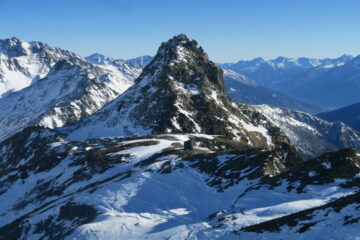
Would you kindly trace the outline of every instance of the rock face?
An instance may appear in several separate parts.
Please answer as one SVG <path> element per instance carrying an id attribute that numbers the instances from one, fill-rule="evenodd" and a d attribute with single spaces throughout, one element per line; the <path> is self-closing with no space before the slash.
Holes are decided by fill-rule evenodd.
<path id="1" fill-rule="evenodd" d="M 133 84 L 133 79 L 140 74 L 142 68 L 124 64 L 120 67 L 108 67 L 95 65 L 72 53 L 38 42 L 27 43 L 14 38 L 0 41 L 0 89 L 2 83 L 4 87 L 0 92 L 4 94 L 0 100 L 0 142 L 26 127 L 38 125 L 51 128 L 59 127 L 90 115 L 115 98 Z"/>
<path id="2" fill-rule="evenodd" d="M 257 105 L 259 106 L 254 106 L 254 108 L 282 130 L 288 137 L 297 150 L 307 159 L 315 157 L 326 152 L 337 150 L 343 148 L 351 147 L 360 150 L 360 133 L 341 122 L 328 122 L 310 114 L 283 108 L 277 108 L 266 105 Z"/>

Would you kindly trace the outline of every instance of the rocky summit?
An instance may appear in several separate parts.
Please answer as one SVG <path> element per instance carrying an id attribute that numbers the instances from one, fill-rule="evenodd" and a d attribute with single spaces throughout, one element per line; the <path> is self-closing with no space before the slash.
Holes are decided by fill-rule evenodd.
<path id="1" fill-rule="evenodd" d="M 64 129 L 69 132 L 69 139 L 78 140 L 89 138 L 102 137 L 157 134 L 162 133 L 197 133 L 215 135 L 221 135 L 233 137 L 242 142 L 250 145 L 262 147 L 270 147 L 276 139 L 279 132 L 277 128 L 259 114 L 246 107 L 235 104 L 226 94 L 222 71 L 219 67 L 209 60 L 207 55 L 202 48 L 197 46 L 197 42 L 189 39 L 184 35 L 179 35 L 162 44 L 153 60 L 145 68 L 133 86 L 100 111 L 69 128 Z"/>
<path id="2" fill-rule="evenodd" d="M 304 149 L 293 145 L 305 130 L 296 131 L 295 117 L 303 115 L 295 112 L 288 118 L 293 132 L 298 133 L 294 138 L 278 119 L 284 115 L 268 113 L 281 110 L 265 107 L 256 107 L 234 102 L 227 96 L 223 76 L 223 70 L 211 61 L 197 42 L 181 34 L 161 44 L 154 58 L 132 59 L 133 63 L 113 59 L 97 54 L 87 60 L 81 59 L 88 68 L 67 62 L 58 62 L 40 83 L 60 83 L 56 75 L 63 71 L 61 81 L 65 83 L 78 82 L 75 93 L 81 93 L 90 81 L 96 90 L 85 96 L 87 100 L 104 97 L 102 90 L 111 81 L 106 77 L 132 66 L 139 66 L 150 60 L 132 86 L 120 94 L 108 99 L 97 109 L 88 114 L 60 125 L 47 128 L 40 124 L 28 124 L 0 142 L 0 234 L 0 239 L 78 239 L 272 239 L 329 239 L 333 237 L 347 239 L 360 235 L 359 220 L 359 194 L 360 154 L 354 149 L 350 148 L 324 153 L 314 158 L 307 154 L 306 162 L 298 152 Z M 31 86 L 16 93 L 22 94 L 30 88 L 34 94 L 40 89 Z M 73 91 L 64 91 L 64 96 L 54 101 L 72 96 Z M 75 98 L 74 103 L 68 102 L 72 107 L 75 103 L 85 106 L 88 101 L 80 102 Z M 66 107 L 69 114 L 76 108 Z"/>

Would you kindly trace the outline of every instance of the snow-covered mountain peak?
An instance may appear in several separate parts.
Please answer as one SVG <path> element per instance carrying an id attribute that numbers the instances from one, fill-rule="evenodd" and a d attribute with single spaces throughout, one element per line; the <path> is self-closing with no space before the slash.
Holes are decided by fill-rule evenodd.
<path id="1" fill-rule="evenodd" d="M 152 56 L 144 55 L 139 57 L 126 60 L 126 62 L 134 65 L 143 68 L 150 63 L 153 58 Z"/>
<path id="2" fill-rule="evenodd" d="M 187 63 L 192 63 L 195 61 L 194 57 L 199 57 L 208 60 L 208 56 L 201 48 L 197 46 L 197 42 L 194 40 L 190 40 L 185 34 L 181 34 L 174 37 L 166 42 L 162 43 L 156 55 L 150 65 L 163 64 L 168 64 L 173 65 L 180 62 Z"/>
<path id="3" fill-rule="evenodd" d="M 84 58 L 88 61 L 95 64 L 99 67 L 105 69 L 103 70 L 110 73 L 110 74 L 119 78 L 125 78 L 133 80 L 128 84 L 132 84 L 134 79 L 138 77 L 141 73 L 145 63 L 146 63 L 146 59 L 144 59 L 142 63 L 141 57 L 138 58 L 140 59 L 133 59 L 133 63 L 127 60 L 119 59 L 113 59 L 113 58 L 97 53 L 96 53 Z"/>
<path id="4" fill-rule="evenodd" d="M 354 58 L 354 56 L 348 54 L 344 54 L 338 58 L 337 59 L 337 60 L 344 61 L 348 61 Z"/>
<path id="5" fill-rule="evenodd" d="M 253 63 L 258 63 L 265 62 L 264 58 L 260 57 L 256 57 L 258 58 L 255 58 L 251 60 L 249 61 Z"/>
<path id="6" fill-rule="evenodd" d="M 29 54 L 28 53 L 31 49 L 31 45 L 15 37 L 13 37 L 9 39 L 0 39 L 0 53 L 1 53 L 10 57 L 17 57 L 25 55 Z"/>
<path id="7" fill-rule="evenodd" d="M 283 57 L 284 56 L 279 56 L 273 60 L 273 62 L 278 63 L 282 63 L 293 60 L 294 59 Z"/>
<path id="8" fill-rule="evenodd" d="M 95 53 L 85 58 L 87 60 L 93 63 L 102 65 L 109 64 L 113 61 L 114 61 L 114 59 L 110 57 L 108 57 L 99 53 Z"/>
<path id="9" fill-rule="evenodd" d="M 355 66 L 359 67 L 360 65 L 360 55 L 357 56 L 351 60 L 350 64 L 353 66 Z"/>
<path id="10" fill-rule="evenodd" d="M 81 57 L 71 52 L 57 48 L 41 42 L 32 42 L 28 43 L 16 38 L 0 40 L 0 97 L 3 97 L 12 92 L 16 92 L 33 84 L 39 79 L 44 78 L 49 72 L 52 67 L 60 60 L 66 60 L 79 65 L 84 64 L 85 60 Z"/>
<path id="11" fill-rule="evenodd" d="M 83 58 L 78 55 L 69 51 L 54 47 L 45 43 L 37 41 L 26 42 L 15 37 L 8 39 L 0 39 L 0 53 L 4 55 L 9 58 L 15 58 L 25 56 L 29 56 L 33 55 L 38 57 L 47 58 L 52 58 L 54 61 L 58 58 L 68 58 L 66 59 L 75 58 Z"/>

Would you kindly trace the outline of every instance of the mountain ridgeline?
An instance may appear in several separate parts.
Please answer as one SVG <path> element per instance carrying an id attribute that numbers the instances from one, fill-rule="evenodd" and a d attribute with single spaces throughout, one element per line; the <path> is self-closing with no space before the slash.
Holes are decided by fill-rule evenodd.
<path id="1" fill-rule="evenodd" d="M 270 121 L 281 129 L 289 138 L 291 142 L 302 156 L 307 159 L 313 158 L 325 153 L 348 147 L 351 147 L 360 151 L 360 132 L 357 131 L 340 121 L 334 122 L 329 122 L 307 113 L 297 111 L 284 108 L 277 108 L 266 105 L 256 105 L 258 106 L 253 106 L 255 110 L 261 113 Z"/>
<path id="2" fill-rule="evenodd" d="M 27 43 L 15 38 L 0 41 L 0 142 L 25 128 L 38 125 L 50 128 L 56 128 L 81 119 L 94 113 L 127 89 L 139 75 L 142 69 L 138 66 L 124 62 L 119 62 L 114 66 L 103 66 L 94 64 L 75 54 L 40 42 L 33 42 Z"/>
<path id="3" fill-rule="evenodd" d="M 265 60 L 261 58 L 245 61 L 240 61 L 236 63 L 223 64 L 219 65 L 225 69 L 232 70 L 252 79 L 258 83 L 273 90 L 278 91 L 295 99 L 326 109 L 332 109 L 341 107 L 355 103 L 360 101 L 359 94 L 360 84 L 360 56 L 354 57 L 347 55 L 340 56 L 342 57 L 332 59 L 328 58 L 323 59 L 301 58 L 296 59 L 292 58 L 279 57 L 271 60 Z"/>

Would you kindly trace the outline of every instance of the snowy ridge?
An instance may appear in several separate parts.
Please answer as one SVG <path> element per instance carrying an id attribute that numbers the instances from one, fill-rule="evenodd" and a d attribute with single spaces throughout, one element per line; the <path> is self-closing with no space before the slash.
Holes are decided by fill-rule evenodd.
<path id="1" fill-rule="evenodd" d="M 149 55 L 142 56 L 135 58 L 125 60 L 121 59 L 116 59 L 97 53 L 95 53 L 87 57 L 85 57 L 85 59 L 93 63 L 100 65 L 113 65 L 115 66 L 120 65 L 120 66 L 124 64 L 130 65 L 135 68 L 142 69 L 147 65 L 150 63 L 153 58 L 152 56 L 147 56 Z"/>
<path id="2" fill-rule="evenodd" d="M 121 78 L 135 79 L 136 78 L 140 75 L 142 70 L 147 64 L 151 59 L 151 57 L 149 56 L 145 56 L 134 59 L 128 60 L 114 59 L 110 57 L 108 57 L 98 53 L 95 53 L 85 58 L 86 60 L 98 65 L 98 66 L 102 68 L 106 71 L 110 72 L 115 75 Z"/>
<path id="3" fill-rule="evenodd" d="M 258 84 L 254 81 L 241 74 L 238 73 L 231 70 L 228 70 L 224 69 L 224 77 L 225 79 L 228 78 L 234 81 L 235 81 L 248 85 L 253 86 L 257 86 Z"/>
<path id="4" fill-rule="evenodd" d="M 126 60 L 127 63 L 133 64 L 140 67 L 141 68 L 143 68 L 150 63 L 153 58 L 154 57 L 146 55 L 144 56 L 139 57 Z"/>
<path id="5" fill-rule="evenodd" d="M 359 236 L 358 229 L 358 220 L 357 216 L 359 215 L 359 194 L 355 193 L 343 197 L 336 201 L 317 207 L 316 207 L 286 216 L 282 218 L 266 222 L 253 227 L 245 228 L 241 234 L 244 239 L 255 239 L 260 236 L 267 239 L 272 240 L 278 239 L 279 234 L 280 235 L 287 239 L 295 239 L 300 236 L 307 239 L 344 239 L 348 240 L 355 239 Z M 276 232 L 272 231 L 265 231 L 272 225 L 278 225 Z M 291 227 L 286 223 L 295 220 L 296 224 L 296 227 Z"/>
<path id="6" fill-rule="evenodd" d="M 344 55 L 334 59 L 328 58 L 321 59 L 311 58 L 307 58 L 303 57 L 297 58 L 278 57 L 275 59 L 265 60 L 262 58 L 257 58 L 250 60 L 241 60 L 236 63 L 225 63 L 220 65 L 228 69 L 237 68 L 250 71 L 255 71 L 266 66 L 270 67 L 274 69 L 295 68 L 330 68 L 338 66 L 342 66 L 346 63 L 354 58 L 352 55 Z"/>
<path id="7" fill-rule="evenodd" d="M 356 149 L 360 149 L 360 133 L 341 122 L 328 122 L 310 114 L 306 113 L 283 108 L 277 108 L 265 105 L 252 106 L 274 124 L 280 128 L 288 137 L 297 150 L 306 158 L 312 158 L 326 152 L 348 147 L 352 147 Z"/>
<path id="8" fill-rule="evenodd" d="M 26 127 L 38 125 L 51 128 L 56 128 L 90 115 L 115 98 L 133 84 L 134 79 L 141 73 L 141 69 L 125 63 L 118 67 L 110 66 L 95 65 L 72 53 L 38 42 L 27 43 L 14 38 L 0 41 L 2 51 L 0 61 L 0 82 L 7 86 L 3 89 L 5 94 L 0 99 L 0 137 L 1 141 Z M 18 89 L 9 89 L 13 85 L 17 85 Z M 8 91 L 16 91 L 11 93 Z M 1 58 L 4 64 L 1 63 Z"/>
<path id="9" fill-rule="evenodd" d="M 98 53 L 95 53 L 87 57 L 85 57 L 85 59 L 95 64 L 103 65 L 107 65 L 114 61 L 114 59 Z"/>
<path id="10" fill-rule="evenodd" d="M 44 78 L 49 72 L 52 67 L 59 61 L 64 60 L 68 60 L 68 61 L 81 58 L 75 54 L 58 48 L 52 47 L 46 44 L 39 42 L 32 42 L 28 43 L 15 38 L 0 40 L 0 97 L 5 96 L 11 92 L 18 91 L 29 86 L 34 83 L 39 79 Z"/>

